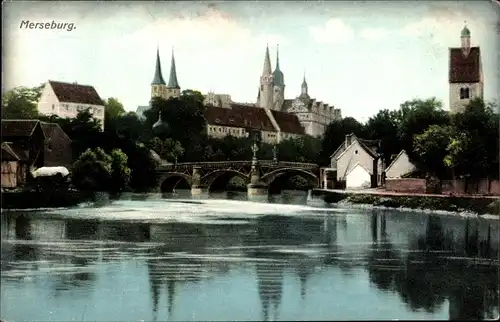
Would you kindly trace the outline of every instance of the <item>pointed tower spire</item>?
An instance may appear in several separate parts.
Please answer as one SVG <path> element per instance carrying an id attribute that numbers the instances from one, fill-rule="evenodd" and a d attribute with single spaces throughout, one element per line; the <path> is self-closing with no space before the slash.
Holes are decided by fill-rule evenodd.
<path id="1" fill-rule="evenodd" d="M 266 45 L 266 49 L 264 65 L 263 69 L 262 76 L 270 75 L 272 72 L 271 64 L 270 59 L 269 49 L 268 45 Z"/>
<path id="2" fill-rule="evenodd" d="M 279 61 L 279 44 L 277 44 L 277 49 L 276 64 L 276 70 L 280 70 Z"/>
<path id="3" fill-rule="evenodd" d="M 285 86 L 284 81 L 284 76 L 281 70 L 280 71 L 279 54 L 279 45 L 277 45 L 277 46 L 276 67 L 273 73 L 274 79 L 274 85 L 276 86 L 283 87 Z"/>
<path id="4" fill-rule="evenodd" d="M 152 82 L 151 85 L 165 85 L 165 81 L 164 81 L 162 73 L 161 66 L 159 51 L 159 47 L 157 44 L 157 51 L 156 64 L 154 77 Z"/>
<path id="5" fill-rule="evenodd" d="M 171 89 L 180 89 L 180 87 L 178 83 L 176 69 L 174 53 L 174 49 L 172 48 L 171 67 L 170 71 L 169 80 L 167 87 Z"/>

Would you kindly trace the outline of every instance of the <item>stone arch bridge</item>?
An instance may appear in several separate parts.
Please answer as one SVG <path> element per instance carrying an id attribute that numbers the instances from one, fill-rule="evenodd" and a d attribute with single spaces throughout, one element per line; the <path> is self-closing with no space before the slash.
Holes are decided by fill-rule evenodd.
<path id="1" fill-rule="evenodd" d="M 277 193 L 281 191 L 281 187 L 286 180 L 293 176 L 299 176 L 305 179 L 309 184 L 310 188 L 315 188 L 319 186 L 319 166 L 316 164 L 292 162 L 280 162 L 263 160 L 259 161 L 254 160 L 252 161 L 232 161 L 210 162 L 200 162 L 178 163 L 175 165 L 162 165 L 157 169 L 158 179 L 158 189 L 162 192 L 172 192 L 177 188 L 190 188 L 193 194 L 205 191 L 210 191 L 224 189 L 233 177 L 239 177 L 244 180 L 247 184 L 255 183 L 255 179 L 259 182 L 259 186 L 272 193 Z"/>

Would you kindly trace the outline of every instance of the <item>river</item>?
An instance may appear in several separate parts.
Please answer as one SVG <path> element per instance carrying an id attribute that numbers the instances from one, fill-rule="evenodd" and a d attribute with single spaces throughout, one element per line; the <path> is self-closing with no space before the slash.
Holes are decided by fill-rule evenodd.
<path id="1" fill-rule="evenodd" d="M 7 321 L 158 321 L 313 320 L 430 319 L 490 319 L 499 316 L 499 300 L 498 221 L 447 215 L 429 215 L 382 210 L 356 210 L 331 207 L 318 200 L 308 200 L 305 195 L 286 194 L 258 202 L 242 200 L 238 195 L 192 198 L 181 195 L 174 196 L 145 195 L 128 197 L 110 204 L 84 205 L 77 208 L 29 211 L 1 211 L 1 318 Z"/>

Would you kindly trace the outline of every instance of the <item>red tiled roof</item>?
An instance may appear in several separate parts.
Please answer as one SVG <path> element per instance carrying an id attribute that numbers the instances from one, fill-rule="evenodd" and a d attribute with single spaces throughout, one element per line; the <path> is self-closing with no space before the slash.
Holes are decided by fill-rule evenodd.
<path id="1" fill-rule="evenodd" d="M 1 157 L 2 161 L 19 161 L 20 159 L 20 157 L 14 152 L 9 144 L 5 142 L 2 142 L 1 145 Z"/>
<path id="2" fill-rule="evenodd" d="M 35 128 L 39 123 L 39 120 L 18 120 L 1 120 L 1 137 L 30 137 L 32 134 Z"/>
<path id="3" fill-rule="evenodd" d="M 469 55 L 465 58 L 461 48 L 450 48 L 449 83 L 472 83 L 480 81 L 480 47 L 471 47 Z"/>
<path id="4" fill-rule="evenodd" d="M 219 107 L 209 106 L 206 107 L 205 117 L 208 123 L 212 125 L 230 126 L 235 127 L 256 129 L 266 131 L 275 131 L 274 127 L 266 114 L 264 109 L 253 106 L 235 104 L 231 104 L 231 109 Z"/>
<path id="5" fill-rule="evenodd" d="M 104 103 L 97 92 L 93 86 L 76 84 L 67 83 L 55 81 L 49 81 L 50 84 L 60 102 L 77 103 L 83 104 L 100 105 L 104 105 Z"/>
<path id="6" fill-rule="evenodd" d="M 305 134 L 305 130 L 300 123 L 297 115 L 279 111 L 271 110 L 271 114 L 272 113 L 278 125 L 282 132 L 286 133 L 299 134 Z"/>

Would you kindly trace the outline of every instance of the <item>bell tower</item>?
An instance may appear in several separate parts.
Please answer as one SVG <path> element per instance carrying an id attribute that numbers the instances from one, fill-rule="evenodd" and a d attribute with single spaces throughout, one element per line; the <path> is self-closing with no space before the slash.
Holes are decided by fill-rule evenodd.
<path id="1" fill-rule="evenodd" d="M 269 47 L 266 46 L 265 58 L 264 63 L 263 70 L 262 74 L 260 78 L 259 101 L 259 106 L 263 108 L 269 109 L 273 109 L 273 96 L 274 78 L 271 67 L 269 51 Z"/>

